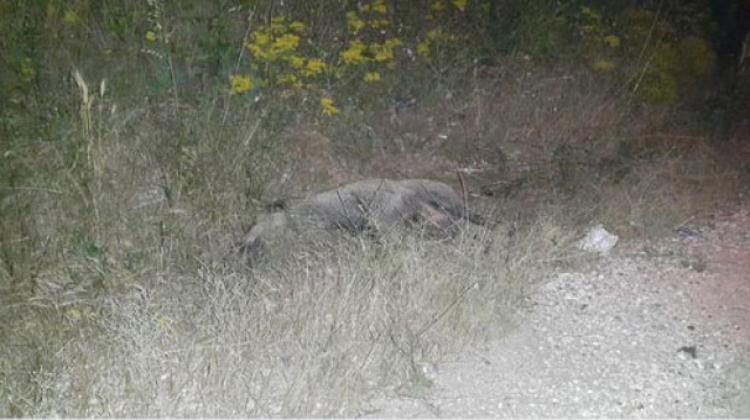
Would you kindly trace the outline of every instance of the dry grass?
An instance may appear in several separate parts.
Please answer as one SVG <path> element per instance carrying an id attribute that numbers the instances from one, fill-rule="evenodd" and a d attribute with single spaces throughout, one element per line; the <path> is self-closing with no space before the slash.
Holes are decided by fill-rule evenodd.
<path id="1" fill-rule="evenodd" d="M 2 340 L 18 344 L 16 348 L 4 348 L 2 376 L 3 414 L 47 416 L 194 416 L 357 415 L 369 397 L 385 392 L 431 386 L 421 368 L 472 342 L 499 336 L 511 325 L 514 305 L 547 261 L 566 247 L 563 241 L 553 244 L 539 228 L 509 236 L 506 231 L 472 227 L 450 242 L 427 241 L 411 234 L 394 243 L 380 244 L 344 239 L 340 246 L 296 253 L 285 266 L 270 265 L 251 272 L 203 269 L 191 274 L 167 272 L 144 276 L 121 292 L 63 303 L 51 297 L 17 305 L 3 316 Z"/>
<path id="2" fill-rule="evenodd" d="M 747 175 L 734 165 L 728 165 L 732 156 L 724 156 L 703 137 L 665 137 L 661 139 L 651 137 L 648 149 L 652 156 L 635 160 L 629 172 L 616 182 L 607 182 L 596 187 L 596 196 L 600 204 L 601 218 L 621 234 L 630 237 L 641 237 L 667 234 L 699 217 L 708 215 L 723 204 L 735 200 Z"/>
<path id="3" fill-rule="evenodd" d="M 449 100 L 422 103 L 412 114 L 348 114 L 329 126 L 286 127 L 279 111 L 237 106 L 226 116 L 215 104 L 185 105 L 166 99 L 161 103 L 119 108 L 102 87 L 92 103 L 86 79 L 79 79 L 79 107 L 60 142 L 35 143 L 18 162 L 33 169 L 20 186 L 4 196 L 0 205 L 12 217 L 1 221 L 0 310 L 0 346 L 0 416 L 203 416 L 359 415 L 374 395 L 392 392 L 421 393 L 432 385 L 421 369 L 471 344 L 497 337 L 513 327 L 515 307 L 531 287 L 562 264 L 571 264 L 572 244 L 587 224 L 599 222 L 627 237 L 666 232 L 734 194 L 742 176 L 705 140 L 666 135 L 664 144 L 644 134 L 654 127 L 626 124 L 619 103 L 583 75 L 537 69 L 471 81 L 454 89 Z M 494 208 L 489 227 L 470 226 L 454 240 L 442 242 L 421 238 L 418 231 L 388 243 L 352 238 L 290 250 L 285 258 L 251 270 L 233 257 L 233 243 L 268 201 L 291 166 L 295 183 L 338 182 L 343 167 L 351 177 L 406 174 L 455 180 L 455 168 L 476 169 L 468 178 L 473 199 L 486 193 L 482 207 Z M 284 145 L 291 144 L 291 159 Z"/>
<path id="4" fill-rule="evenodd" d="M 409 59 L 373 90 L 338 82 L 320 85 L 323 92 L 289 98 L 256 80 L 255 90 L 242 95 L 228 94 L 227 76 L 249 72 L 248 36 L 280 11 L 316 17 L 307 27 L 320 32 L 315 50 L 335 60 L 340 39 L 331 15 L 344 16 L 343 2 L 241 2 L 230 8 L 215 2 L 40 2 L 15 2 L 1 13 L 9 32 L 0 78 L 9 85 L 0 120 L 0 416 L 354 416 L 370 410 L 370 397 L 391 393 L 424 395 L 433 385 L 422 369 L 472 345 L 501 336 L 518 322 L 516 309 L 530 289 L 556 270 L 573 270 L 582 257 L 572 244 L 589 224 L 601 223 L 627 240 L 666 232 L 732 197 L 750 176 L 747 155 L 717 151 L 712 141 L 690 127 L 668 128 L 673 108 L 635 107 L 612 86 L 580 65 L 552 64 L 553 56 L 524 59 L 522 53 L 493 53 L 487 68 L 470 49 L 423 64 Z M 414 232 L 380 241 L 349 237 L 284 249 L 285 256 L 250 269 L 235 253 L 236 242 L 265 208 L 276 200 L 368 177 L 428 177 L 458 186 L 455 171 L 463 169 L 471 205 L 491 221 L 486 227 L 470 226 L 450 241 L 429 240 Z M 317 96 L 330 93 L 341 111 L 334 119 L 321 116 Z M 151 31 L 164 39 L 149 43 Z"/>

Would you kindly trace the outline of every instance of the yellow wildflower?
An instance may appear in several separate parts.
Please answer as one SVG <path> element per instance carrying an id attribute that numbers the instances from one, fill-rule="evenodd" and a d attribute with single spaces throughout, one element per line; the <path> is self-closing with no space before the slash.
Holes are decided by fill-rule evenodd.
<path id="1" fill-rule="evenodd" d="M 271 39 L 269 35 L 265 32 L 255 31 L 253 34 L 254 44 L 260 46 L 265 46 L 269 44 Z"/>
<path id="2" fill-rule="evenodd" d="M 384 46 L 375 44 L 373 49 L 374 51 L 374 60 L 378 62 L 385 62 L 393 60 L 394 58 L 393 50 L 388 48 Z"/>
<path id="3" fill-rule="evenodd" d="M 621 41 L 620 38 L 614 35 L 609 35 L 605 37 L 604 36 L 604 41 L 609 47 L 613 48 L 617 48 L 621 45 Z"/>
<path id="4" fill-rule="evenodd" d="M 35 66 L 33 60 L 27 57 L 21 61 L 20 71 L 21 79 L 24 83 L 29 83 L 33 80 L 36 75 L 36 71 Z"/>
<path id="5" fill-rule="evenodd" d="M 320 102 L 323 114 L 327 115 L 328 116 L 335 116 L 339 111 L 334 105 L 332 98 L 324 97 L 320 99 Z"/>
<path id="6" fill-rule="evenodd" d="M 390 38 L 385 40 L 384 44 L 387 48 L 391 49 L 399 47 L 403 45 L 402 41 L 400 39 L 396 38 Z"/>
<path id="7" fill-rule="evenodd" d="M 454 0 L 452 3 L 455 7 L 461 11 L 464 11 L 467 5 L 468 1 L 469 0 Z"/>
<path id="8" fill-rule="evenodd" d="M 296 55 L 292 55 L 294 56 L 289 57 L 288 61 L 293 68 L 298 70 L 304 67 L 305 65 L 305 59 L 302 57 Z"/>
<path id="9" fill-rule="evenodd" d="M 251 43 L 247 45 L 248 49 L 255 58 L 265 60 L 269 60 L 270 56 L 264 49 L 256 44 L 252 43 Z"/>
<path id="10" fill-rule="evenodd" d="M 348 11 L 346 15 L 348 28 L 350 32 L 356 34 L 360 31 L 365 27 L 365 22 L 357 16 L 356 12 L 352 11 Z"/>
<path id="11" fill-rule="evenodd" d="M 607 73 L 611 71 L 615 68 L 615 64 L 612 62 L 608 60 L 604 59 L 597 59 L 592 65 L 593 69 L 598 72 L 605 73 Z"/>
<path id="12" fill-rule="evenodd" d="M 145 38 L 147 42 L 152 43 L 156 42 L 157 38 L 157 35 L 152 31 L 147 31 L 145 35 Z"/>
<path id="13" fill-rule="evenodd" d="M 373 83 L 377 82 L 381 80 L 381 76 L 379 72 L 369 72 L 364 75 L 364 76 L 363 80 L 368 83 Z"/>
<path id="14" fill-rule="evenodd" d="M 417 44 L 416 50 L 417 54 L 424 57 L 428 57 L 430 54 L 431 50 L 430 45 L 428 41 L 422 41 Z"/>
<path id="15" fill-rule="evenodd" d="M 302 89 L 302 83 L 296 75 L 289 73 L 279 75 L 276 79 L 277 84 L 282 85 L 287 85 L 297 89 Z"/>
<path id="16" fill-rule="evenodd" d="M 598 20 L 601 19 L 601 15 L 599 14 L 589 7 L 582 7 L 581 9 L 581 13 L 585 16 L 594 20 Z"/>
<path id="17" fill-rule="evenodd" d="M 279 16 L 272 18 L 271 23 L 268 29 L 272 33 L 277 34 L 281 34 L 286 32 L 286 28 L 285 19 L 283 16 Z"/>
<path id="18" fill-rule="evenodd" d="M 352 42 L 347 50 L 341 53 L 341 57 L 343 61 L 347 64 L 359 64 L 363 63 L 367 61 L 367 59 L 364 55 L 365 50 L 365 46 L 362 42 L 357 40 Z"/>
<path id="19" fill-rule="evenodd" d="M 289 29 L 295 32 L 303 32 L 305 28 L 305 24 L 299 21 L 295 21 L 289 24 Z"/>
<path id="20" fill-rule="evenodd" d="M 370 26 L 374 29 L 380 29 L 388 27 L 391 23 L 386 19 L 374 19 L 370 21 Z"/>
<path id="21" fill-rule="evenodd" d="M 63 18 L 63 22 L 68 25 L 72 26 L 77 24 L 81 21 L 80 20 L 79 16 L 75 13 L 75 11 L 68 9 L 64 14 Z"/>
<path id="22" fill-rule="evenodd" d="M 46 18 L 51 19 L 57 16 L 58 12 L 57 8 L 52 2 L 48 2 L 46 8 Z"/>
<path id="23" fill-rule="evenodd" d="M 321 73 L 326 69 L 326 65 L 322 60 L 318 59 L 310 59 L 302 72 L 304 76 L 309 77 L 317 75 Z"/>
<path id="24" fill-rule="evenodd" d="M 299 44 L 300 40 L 299 36 L 292 34 L 286 34 L 277 38 L 272 44 L 269 51 L 273 54 L 282 54 L 289 51 L 295 50 Z"/>
<path id="25" fill-rule="evenodd" d="M 230 94 L 240 94 L 249 91 L 252 87 L 252 81 L 249 76 L 245 75 L 232 75 L 230 79 L 231 81 L 231 85 Z"/>
<path id="26" fill-rule="evenodd" d="M 387 6 L 384 1 L 385 0 L 377 0 L 372 4 L 372 9 L 373 11 L 378 13 L 383 14 L 387 13 Z"/>

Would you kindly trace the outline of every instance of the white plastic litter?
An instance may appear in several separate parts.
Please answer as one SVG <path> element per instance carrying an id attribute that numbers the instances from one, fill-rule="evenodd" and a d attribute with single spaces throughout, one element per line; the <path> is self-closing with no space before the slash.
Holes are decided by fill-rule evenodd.
<path id="1" fill-rule="evenodd" d="M 607 255 L 619 240 L 619 237 L 609 232 L 600 224 L 594 226 L 579 243 L 578 248 L 588 252 L 596 252 L 603 255 Z"/>

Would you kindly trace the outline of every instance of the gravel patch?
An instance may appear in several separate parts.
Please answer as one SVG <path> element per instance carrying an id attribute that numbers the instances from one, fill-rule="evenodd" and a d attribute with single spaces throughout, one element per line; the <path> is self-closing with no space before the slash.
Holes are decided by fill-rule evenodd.
<path id="1" fill-rule="evenodd" d="M 650 243 L 632 244 L 580 272 L 556 273 L 529 296 L 518 316 L 521 325 L 502 339 L 426 370 L 433 384 L 427 397 L 393 397 L 376 402 L 371 416 L 390 417 L 750 417 L 750 223 L 748 204 L 726 214 L 720 214 L 674 233 L 673 237 Z"/>

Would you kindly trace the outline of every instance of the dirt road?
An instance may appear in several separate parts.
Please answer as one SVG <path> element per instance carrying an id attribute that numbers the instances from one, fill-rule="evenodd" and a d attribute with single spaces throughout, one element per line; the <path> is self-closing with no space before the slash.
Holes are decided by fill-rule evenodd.
<path id="1" fill-rule="evenodd" d="M 401 395 L 376 402 L 370 415 L 380 417 L 693 417 L 750 417 L 750 201 L 746 200 L 725 211 L 700 219 L 657 241 L 632 241 L 620 244 L 612 254 L 577 272 L 557 273 L 531 294 L 518 316 L 519 326 L 502 340 L 427 369 L 433 384 L 426 396 Z"/>

